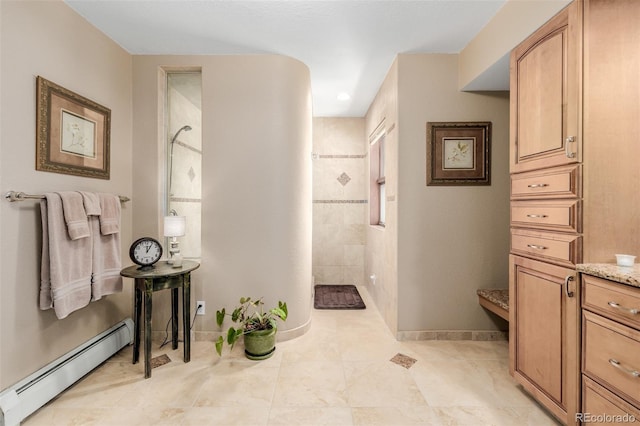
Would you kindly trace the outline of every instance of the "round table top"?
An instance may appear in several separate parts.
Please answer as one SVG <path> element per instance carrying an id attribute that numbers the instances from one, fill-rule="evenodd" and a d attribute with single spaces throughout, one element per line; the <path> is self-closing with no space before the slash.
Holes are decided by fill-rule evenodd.
<path id="1" fill-rule="evenodd" d="M 198 262 L 187 260 L 183 260 L 181 267 L 174 267 L 165 260 L 157 262 L 152 268 L 146 269 L 142 269 L 137 265 L 130 266 L 121 270 L 120 275 L 131 278 L 152 278 L 172 276 L 184 274 L 199 268 L 200 264 Z"/>

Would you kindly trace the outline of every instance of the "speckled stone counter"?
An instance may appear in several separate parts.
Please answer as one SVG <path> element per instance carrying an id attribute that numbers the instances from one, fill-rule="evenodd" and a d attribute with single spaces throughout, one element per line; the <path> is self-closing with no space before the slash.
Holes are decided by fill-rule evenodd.
<path id="1" fill-rule="evenodd" d="M 477 292 L 478 296 L 482 297 L 508 311 L 509 309 L 509 298 L 508 289 L 478 289 Z"/>
<path id="2" fill-rule="evenodd" d="M 640 263 L 630 267 L 622 267 L 615 264 L 587 263 L 576 265 L 577 271 L 583 273 L 636 287 L 640 287 Z"/>

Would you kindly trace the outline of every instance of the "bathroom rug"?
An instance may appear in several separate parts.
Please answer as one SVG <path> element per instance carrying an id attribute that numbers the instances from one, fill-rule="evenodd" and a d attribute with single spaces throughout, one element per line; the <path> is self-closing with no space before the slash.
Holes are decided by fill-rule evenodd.
<path id="1" fill-rule="evenodd" d="M 314 296 L 314 309 L 365 309 L 366 307 L 355 285 L 333 285 L 319 284 L 314 286 L 315 293 Z"/>

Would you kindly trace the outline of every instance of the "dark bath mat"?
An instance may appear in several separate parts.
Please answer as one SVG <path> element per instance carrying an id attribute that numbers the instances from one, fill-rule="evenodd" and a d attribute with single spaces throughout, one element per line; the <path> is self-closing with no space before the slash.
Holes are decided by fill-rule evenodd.
<path id="1" fill-rule="evenodd" d="M 315 285 L 314 308 L 319 309 L 365 309 L 366 307 L 357 289 L 354 285 L 319 285 Z"/>

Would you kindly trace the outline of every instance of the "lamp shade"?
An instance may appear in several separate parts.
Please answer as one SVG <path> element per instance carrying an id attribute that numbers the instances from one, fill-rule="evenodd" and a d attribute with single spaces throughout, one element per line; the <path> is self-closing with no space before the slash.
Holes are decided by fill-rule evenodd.
<path id="1" fill-rule="evenodd" d="M 186 225 L 186 220 L 185 216 L 164 216 L 164 236 L 169 237 L 177 237 L 185 235 Z"/>

